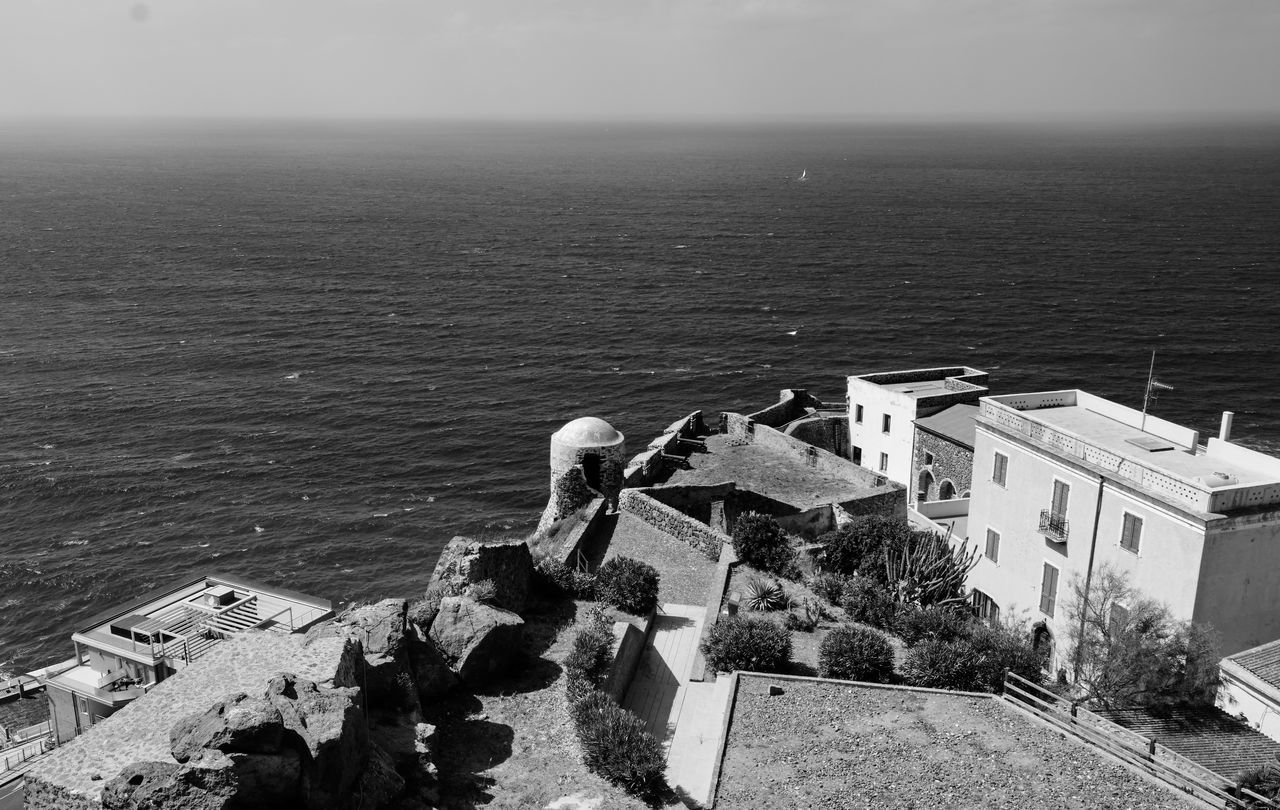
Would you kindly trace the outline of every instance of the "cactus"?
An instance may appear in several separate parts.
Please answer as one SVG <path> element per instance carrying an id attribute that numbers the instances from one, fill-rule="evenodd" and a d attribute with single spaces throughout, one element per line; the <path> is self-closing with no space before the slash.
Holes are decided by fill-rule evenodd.
<path id="1" fill-rule="evenodd" d="M 964 544 L 953 548 L 946 537 L 938 533 L 914 532 L 908 542 L 886 549 L 885 561 L 887 581 L 895 586 L 895 600 L 900 603 L 910 603 L 922 606 L 958 603 L 965 600 L 964 581 L 977 562 L 978 547 L 967 548 Z"/>

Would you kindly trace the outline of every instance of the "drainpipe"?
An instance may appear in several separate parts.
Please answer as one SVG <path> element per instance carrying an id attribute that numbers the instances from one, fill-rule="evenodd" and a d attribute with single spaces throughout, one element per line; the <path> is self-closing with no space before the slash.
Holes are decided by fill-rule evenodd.
<path id="1" fill-rule="evenodd" d="M 1091 583 L 1102 504 L 1105 482 L 1105 476 L 1100 475 L 1098 493 L 1092 530 L 1090 548 L 1083 594 L 1082 614 L 1080 621 L 1080 640 L 1083 640 L 1087 617 Z M 1078 680 L 1081 661 L 1082 644 L 1078 643 L 1073 662 L 1074 678 Z"/>

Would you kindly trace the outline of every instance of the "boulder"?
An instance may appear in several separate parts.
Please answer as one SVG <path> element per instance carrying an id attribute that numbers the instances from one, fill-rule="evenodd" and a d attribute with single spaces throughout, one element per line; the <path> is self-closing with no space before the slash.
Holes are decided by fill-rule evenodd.
<path id="1" fill-rule="evenodd" d="M 274 754 L 232 753 L 227 755 L 231 761 L 238 785 L 235 806 L 237 810 L 274 810 L 282 806 L 288 807 L 296 804 L 301 787 L 302 759 L 298 750 L 286 749 Z"/>
<path id="2" fill-rule="evenodd" d="M 170 810 L 175 807 L 187 810 L 230 810 L 236 803 L 236 776 L 224 760 L 223 767 L 202 767 L 173 763 L 145 761 L 131 764 L 104 784 L 101 796 L 103 810 Z"/>
<path id="3" fill-rule="evenodd" d="M 382 807 L 403 791 L 405 787 L 405 781 L 397 771 L 393 759 L 378 746 L 372 746 L 367 764 L 360 777 L 358 788 L 358 794 L 364 807 Z"/>
<path id="4" fill-rule="evenodd" d="M 301 763 L 304 807 L 308 810 L 325 810 L 342 806 L 344 797 L 349 797 L 368 758 L 369 746 L 367 726 L 359 702 L 360 692 L 355 688 L 319 689 L 315 683 L 286 673 L 270 679 L 265 697 L 280 713 L 284 727 L 295 739 L 304 753 Z"/>
<path id="5" fill-rule="evenodd" d="M 280 712 L 268 701 L 241 693 L 218 702 L 205 711 L 191 714 L 179 720 L 170 730 L 170 749 L 174 758 L 180 763 L 199 759 L 209 750 L 258 754 L 274 754 L 281 750 L 284 727 Z"/>
<path id="6" fill-rule="evenodd" d="M 365 663 L 364 674 L 365 697 L 372 708 L 411 712 L 420 710 L 418 690 L 410 656 L 408 636 L 411 632 L 407 618 L 408 602 L 402 599 L 390 599 L 351 610 L 340 619 L 340 628 L 352 639 L 360 643 Z"/>
<path id="7" fill-rule="evenodd" d="M 431 626 L 430 637 L 461 679 L 470 683 L 482 683 L 502 671 L 507 670 L 522 652 L 523 620 L 515 613 L 477 602 L 467 597 L 445 597 L 441 602 L 440 610 Z"/>
<path id="8" fill-rule="evenodd" d="M 408 637 L 409 663 L 417 690 L 420 703 L 426 705 L 444 696 L 458 681 L 457 676 L 434 642 L 427 634 L 427 629 L 414 626 Z"/>
<path id="9" fill-rule="evenodd" d="M 454 595 L 467 593 L 471 585 L 487 580 L 492 581 L 494 586 L 493 602 L 500 607 L 517 612 L 524 610 L 528 602 L 533 576 L 533 559 L 528 547 L 521 539 L 486 544 L 463 537 L 454 537 L 442 552 L 433 573 L 430 589 L 441 594 Z"/>

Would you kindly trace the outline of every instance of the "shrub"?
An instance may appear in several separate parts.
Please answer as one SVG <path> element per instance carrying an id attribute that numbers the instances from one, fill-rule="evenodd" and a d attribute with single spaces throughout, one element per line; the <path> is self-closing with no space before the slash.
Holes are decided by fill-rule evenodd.
<path id="1" fill-rule="evenodd" d="M 905 519 L 880 515 L 868 515 L 857 518 L 845 526 L 818 538 L 823 547 L 819 560 L 823 571 L 848 576 L 859 574 L 869 577 L 883 585 L 887 583 L 884 560 L 885 549 L 905 545 L 913 531 Z"/>
<path id="2" fill-rule="evenodd" d="M 882 632 L 860 627 L 844 626 L 833 629 L 822 641 L 819 648 L 819 671 L 822 677 L 875 682 L 888 682 L 894 670 L 894 651 L 888 639 Z"/>
<path id="3" fill-rule="evenodd" d="M 653 611 L 657 603 L 659 591 L 659 574 L 654 567 L 635 559 L 621 556 L 609 559 L 598 569 L 596 577 L 597 596 L 601 601 L 632 614 L 646 615 Z"/>
<path id="4" fill-rule="evenodd" d="M 1017 628 L 1006 625 L 989 626 L 975 623 L 971 627 L 969 635 L 950 639 L 928 638 L 921 641 L 908 652 L 902 671 L 904 678 L 912 685 L 934 688 L 996 692 L 1002 690 L 1003 674 L 1007 670 L 1038 684 L 1042 678 L 1040 654 L 1033 649 L 1029 634 Z"/>
<path id="5" fill-rule="evenodd" d="M 739 517 L 735 523 L 732 535 L 733 548 L 739 559 L 754 568 L 788 578 L 795 578 L 798 574 L 797 555 L 788 536 L 772 517 L 755 513 L 748 513 Z"/>
<path id="6" fill-rule="evenodd" d="M 496 597 L 496 585 L 492 579 L 487 579 L 472 583 L 468 586 L 466 592 L 468 596 L 478 602 L 489 604 L 493 603 Z"/>
<path id="7" fill-rule="evenodd" d="M 1001 692 L 1003 687 L 1003 672 L 1007 670 L 1033 683 L 1040 683 L 1043 678 L 1042 666 L 1044 662 L 1042 652 L 1034 649 L 1031 634 L 1022 628 L 1003 624 L 992 626 L 975 623 L 970 640 L 979 664 L 975 689 L 982 691 Z"/>
<path id="8" fill-rule="evenodd" d="M 613 636 L 608 623 L 598 616 L 592 618 L 575 636 L 570 653 L 565 660 L 566 689 L 571 705 L 589 691 L 601 688 L 608 676 L 612 661 L 611 655 Z"/>
<path id="9" fill-rule="evenodd" d="M 815 575 L 808 580 L 806 584 L 816 594 L 826 600 L 829 604 L 836 605 L 840 604 L 842 594 L 847 577 L 834 573 L 823 572 Z"/>
<path id="10" fill-rule="evenodd" d="M 655 796 L 664 784 L 665 759 L 661 745 L 645 728 L 645 723 L 638 717 L 619 706 L 607 695 L 594 690 L 569 707 L 584 755 L 584 761 L 589 769 L 634 794 L 645 796 Z"/>
<path id="11" fill-rule="evenodd" d="M 769 619 L 739 615 L 724 618 L 712 627 L 702 645 L 702 651 L 709 665 L 718 671 L 729 672 L 740 670 L 767 672 L 779 672 L 786 668 L 791 659 L 791 643 L 790 632 Z"/>
<path id="12" fill-rule="evenodd" d="M 752 578 L 746 584 L 744 601 L 748 610 L 757 611 L 769 611 L 778 610 L 788 607 L 788 598 L 780 584 L 771 581 Z"/>
<path id="13" fill-rule="evenodd" d="M 544 594 L 555 597 L 564 598 L 595 599 L 595 577 L 587 572 L 579 570 L 551 557 L 542 557 L 535 561 L 533 583 L 535 588 Z"/>
<path id="14" fill-rule="evenodd" d="M 946 606 L 932 606 L 924 608 L 913 606 L 906 606 L 898 610 L 895 622 L 895 628 L 899 636 L 909 648 L 924 640 L 934 639 L 946 641 L 971 635 L 976 622 L 966 609 Z"/>
<path id="15" fill-rule="evenodd" d="M 825 612 L 820 604 L 815 600 L 805 597 L 799 606 L 800 614 L 793 611 L 787 612 L 784 626 L 789 630 L 798 630 L 804 632 L 814 632 Z"/>
<path id="16" fill-rule="evenodd" d="M 969 639 L 959 638 L 950 640 L 928 639 L 919 643 L 908 652 L 902 668 L 902 675 L 909 685 L 922 687 L 971 691 L 977 691 L 980 678 L 974 647 Z"/>
<path id="17" fill-rule="evenodd" d="M 850 620 L 885 629 L 892 627 L 897 607 L 893 599 L 881 585 L 866 577 L 856 576 L 848 579 L 842 592 L 840 602 Z"/>

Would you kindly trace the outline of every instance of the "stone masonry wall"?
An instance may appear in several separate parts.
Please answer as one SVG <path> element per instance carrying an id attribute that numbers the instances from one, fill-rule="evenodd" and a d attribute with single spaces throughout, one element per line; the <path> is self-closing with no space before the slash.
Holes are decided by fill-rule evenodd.
<path id="1" fill-rule="evenodd" d="M 915 479 L 912 483 L 912 495 L 921 500 L 917 491 L 921 471 L 929 470 L 933 479 L 922 500 L 930 501 L 939 499 L 939 490 L 943 481 L 948 479 L 954 484 L 956 497 L 961 497 L 972 488 L 973 450 L 924 430 L 915 428 L 915 448 L 912 468 Z M 926 464 L 925 452 L 933 454 L 932 464 Z"/>
<path id="2" fill-rule="evenodd" d="M 648 524 L 699 551 L 712 560 L 718 560 L 721 546 L 732 541 L 728 536 L 715 530 L 635 489 L 626 489 L 621 494 L 619 508 L 636 516 Z"/>
<path id="3" fill-rule="evenodd" d="M 824 407 L 822 402 L 809 394 L 803 389 L 782 389 L 779 396 L 779 401 L 775 404 L 748 415 L 749 419 L 761 424 L 776 428 L 801 417 L 806 414 L 806 408 L 820 408 Z"/>

